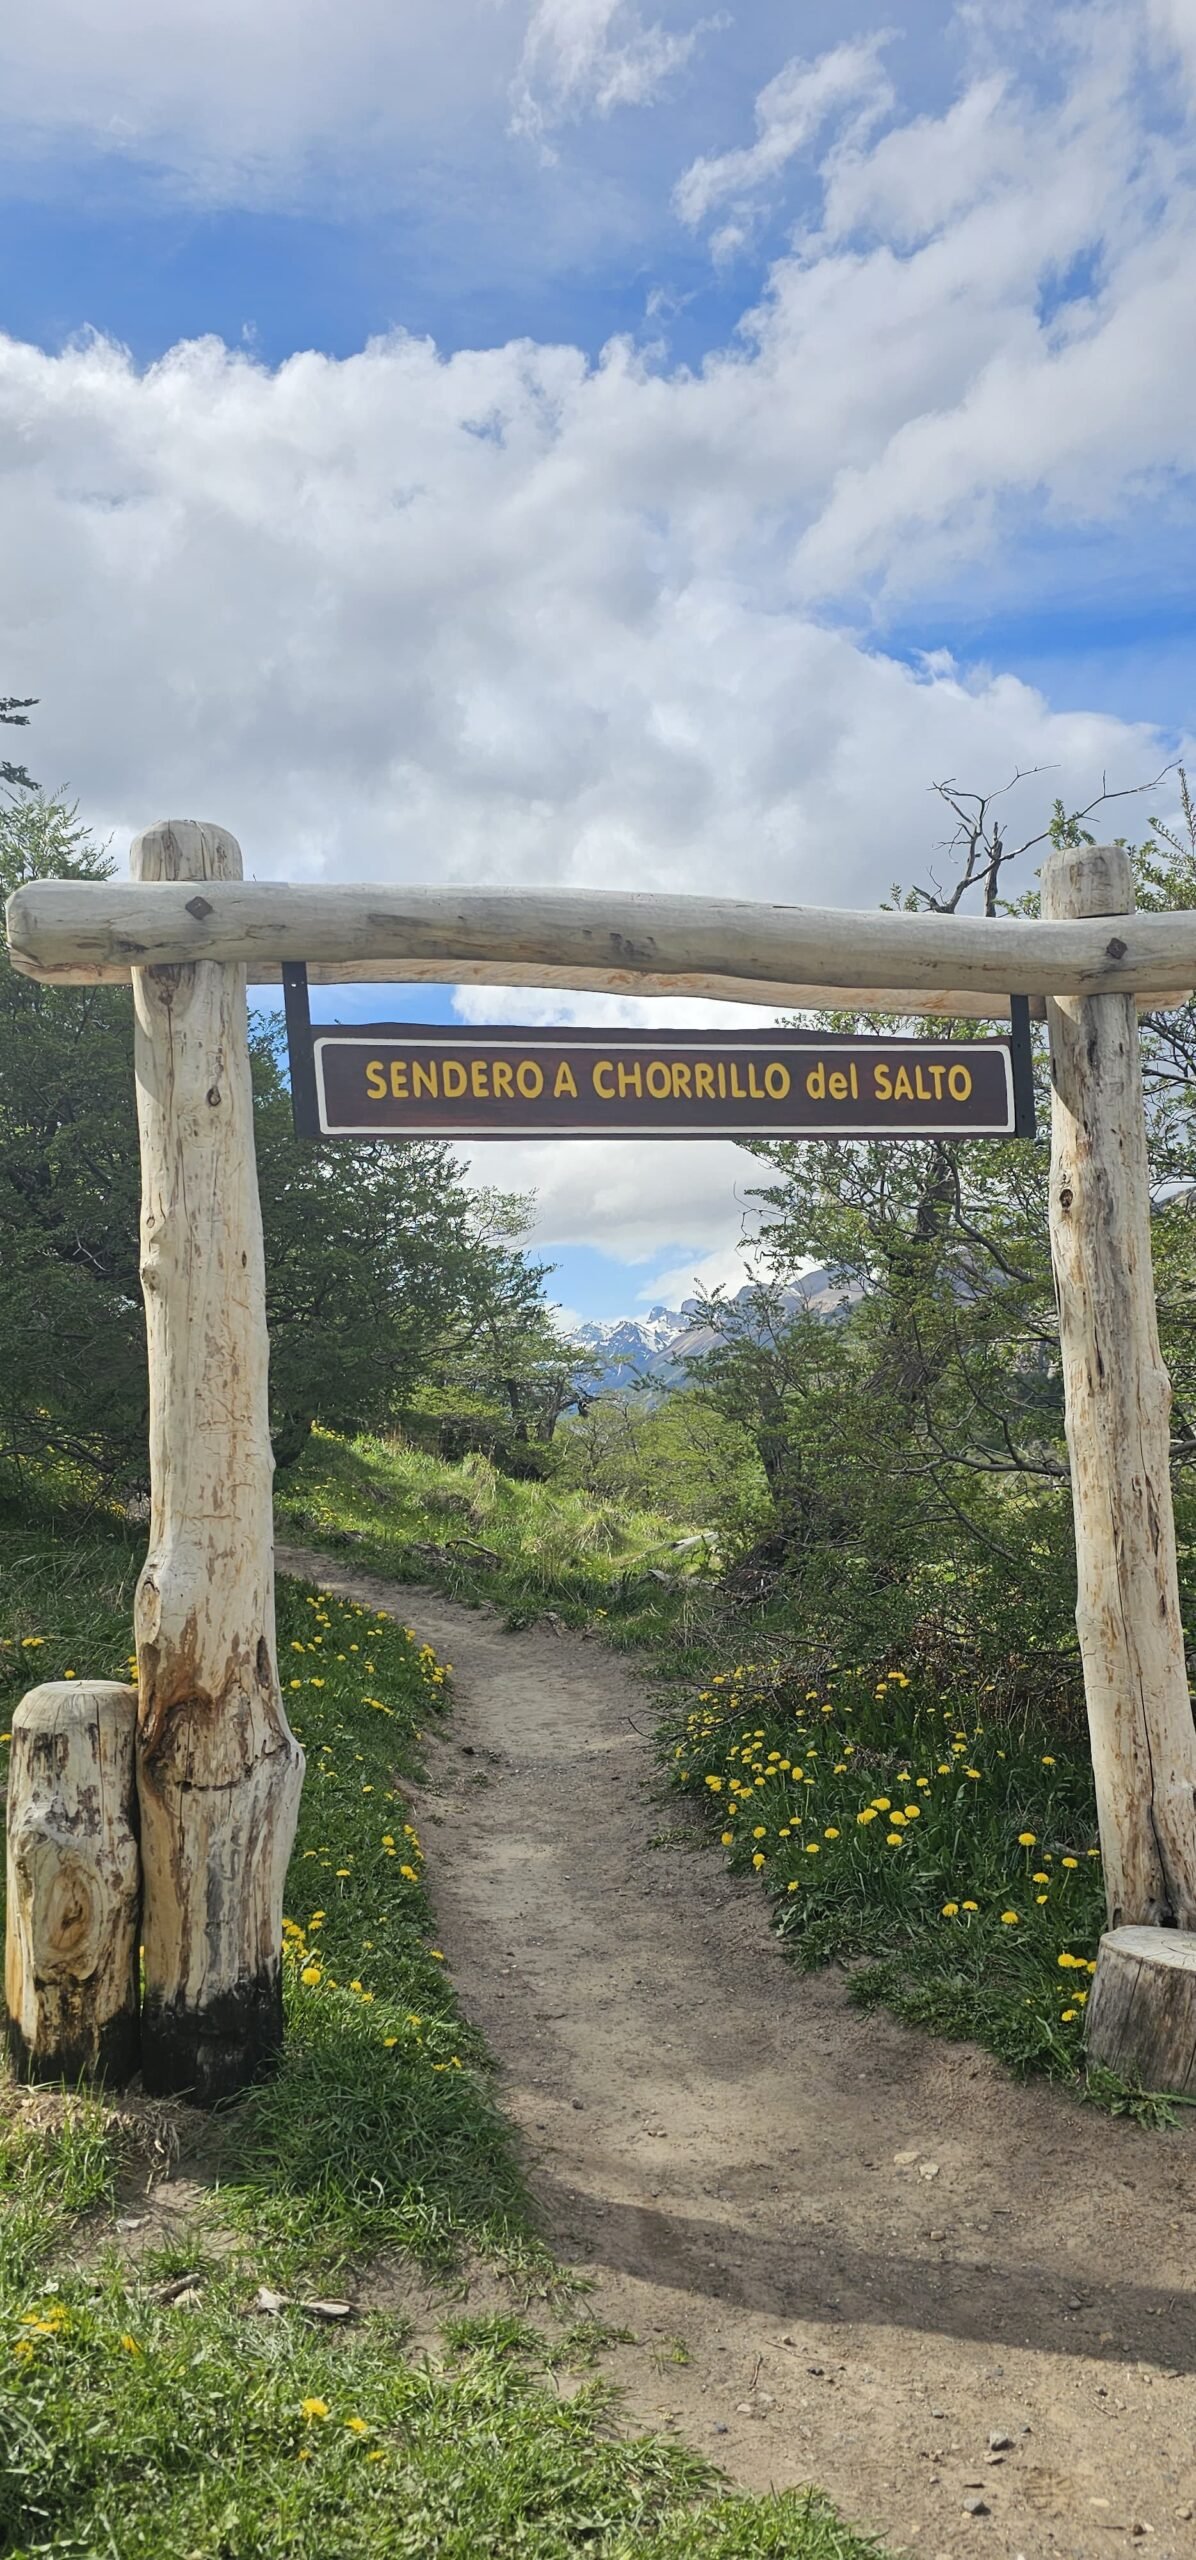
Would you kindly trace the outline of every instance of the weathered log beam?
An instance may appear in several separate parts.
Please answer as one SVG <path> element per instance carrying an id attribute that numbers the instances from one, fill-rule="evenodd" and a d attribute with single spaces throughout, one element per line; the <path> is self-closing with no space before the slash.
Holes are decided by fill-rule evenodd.
<path id="1" fill-rule="evenodd" d="M 137 1839 L 134 1758 L 136 1690 L 110 1681 L 46 1682 L 25 1695 L 14 1713 L 7 1807 L 7 1922 L 5 1982 L 8 2048 L 18 2077 L 27 2081 L 95 2081 L 119 2088 L 128 2080 L 138 2063 L 138 1929 L 141 1877 Z"/>
<path id="2" fill-rule="evenodd" d="M 1136 1009 L 1128 994 L 1102 994 L 1047 1003 L 1053 1090 L 1049 1219 L 1059 1314 L 1078 1574 L 1077 1625 L 1082 1656 L 1110 1927 L 1134 1924 L 1196 1929 L 1196 1745 L 1180 1607 L 1169 1461 L 1170 1384 L 1159 1345 L 1152 1265 L 1149 1171 Z M 1115 847 L 1054 852 L 1042 866 L 1042 909 L 1047 918 L 1115 916 L 1120 938 L 1133 892 L 1129 856 Z M 1142 1995 L 1150 2000 L 1157 1978 L 1143 1970 Z"/>
<path id="3" fill-rule="evenodd" d="M 1196 2096 L 1196 1935 L 1176 1930 L 1147 1927 L 1122 1927 L 1103 1936 L 1086 2018 L 1086 2048 L 1090 2058 L 1152 2091 Z"/>
<path id="4" fill-rule="evenodd" d="M 143 2075 L 148 2088 L 211 2103 L 244 2087 L 267 2067 L 282 2041 L 281 1924 L 283 1887 L 297 1815 L 304 1760 L 284 1714 L 276 1664 L 263 1243 L 255 1164 L 244 972 L 233 964 L 140 969 L 135 984 L 135 1056 L 142 1165 L 142 1270 L 149 1356 L 150 1542 L 135 1604 L 140 1696 L 137 1761 L 144 1883 Z M 184 825 L 152 831 L 135 842 L 130 859 L 139 878 L 181 881 L 193 897 L 240 871 L 239 848 L 221 829 Z"/>
<path id="5" fill-rule="evenodd" d="M 468 960 L 498 965 L 512 983 L 524 967 L 614 972 L 627 984 L 683 974 L 794 988 L 947 991 L 999 997 L 1125 991 L 1159 995 L 1196 976 L 1196 913 L 1118 914 L 1073 920 L 981 919 L 897 912 L 796 908 L 692 896 L 548 890 L 513 891 L 217 881 L 38 883 L 16 890 L 8 905 L 9 949 L 15 967 L 46 980 L 87 980 L 103 970 L 221 961 L 250 968 L 290 960 L 377 968 L 388 959 L 432 963 L 448 977 Z"/>

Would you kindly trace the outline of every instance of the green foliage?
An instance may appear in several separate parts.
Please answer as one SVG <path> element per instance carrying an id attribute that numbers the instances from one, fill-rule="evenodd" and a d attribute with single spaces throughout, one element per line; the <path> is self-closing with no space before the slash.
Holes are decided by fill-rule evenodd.
<path id="1" fill-rule="evenodd" d="M 881 2002 L 911 2023 L 987 2045 L 1013 2070 L 1076 2079 L 1082 2070 L 1083 2016 L 1105 1911 L 1087 1752 L 1066 1746 L 1039 1717 L 983 1714 L 894 1668 L 876 1678 L 855 1667 L 832 1668 L 811 1688 L 778 1658 L 741 1663 L 712 1675 L 667 1740 L 674 1779 L 718 1820 L 732 1870 L 757 1875 L 774 1898 L 776 1927 L 803 1969 L 833 1960 L 867 1963 L 853 1981 L 852 1996 L 861 2006 Z"/>
<path id="2" fill-rule="evenodd" d="M 0 1248 L 7 1280 L 0 1307 L 0 1455 L 19 1470 L 72 1467 L 91 1488 L 133 1490 L 143 1481 L 146 1389 L 138 1246 L 140 1178 L 134 1095 L 132 1010 L 127 989 L 47 987 L 17 974 L 0 960 Z M 256 1025 L 251 1039 L 258 1171 L 265 1234 L 273 1431 L 280 1461 L 295 1459 L 315 1419 L 342 1430 L 382 1427 L 419 1379 L 456 1360 L 479 1335 L 531 1371 L 548 1338 L 540 1270 L 517 1251 L 518 1205 L 489 1199 L 479 1207 L 465 1187 L 459 1165 L 442 1144 L 321 1148 L 294 1138 L 275 1022 Z M 112 867 L 65 804 L 35 796 L 0 803 L 0 895 L 32 878 L 102 878 Z"/>
<path id="3" fill-rule="evenodd" d="M 28 727 L 27 713 L 35 706 L 35 698 L 0 697 L 0 725 Z M 0 785 L 13 789 L 36 790 L 37 786 L 23 765 L 18 765 L 5 758 L 0 758 Z"/>
<path id="4" fill-rule="evenodd" d="M 720 1546 L 732 1552 L 762 1534 L 770 1514 L 767 1482 L 752 1433 L 734 1411 L 724 1409 L 713 1395 L 682 1387 L 655 1399 L 633 1391 L 604 1395 L 561 1433 L 561 1483 L 580 1488 L 593 1500 L 615 1501 L 660 1511 L 715 1532 Z"/>

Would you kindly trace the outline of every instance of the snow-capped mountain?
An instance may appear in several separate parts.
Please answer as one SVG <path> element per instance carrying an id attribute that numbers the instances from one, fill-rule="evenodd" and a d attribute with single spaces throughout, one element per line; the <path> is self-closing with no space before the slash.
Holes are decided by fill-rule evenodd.
<path id="1" fill-rule="evenodd" d="M 651 1308 L 646 1315 L 584 1322 L 574 1328 L 574 1338 L 584 1346 L 593 1363 L 593 1374 L 602 1391 L 635 1387 L 643 1380 L 664 1387 L 682 1383 L 689 1363 L 714 1347 L 717 1338 L 704 1301 L 690 1297 L 676 1310 L 661 1305 Z M 784 1292 L 784 1303 L 796 1312 L 802 1306 L 832 1322 L 860 1295 L 858 1285 L 821 1268 L 803 1275 Z M 750 1325 L 753 1290 L 745 1285 L 731 1303 Z"/>

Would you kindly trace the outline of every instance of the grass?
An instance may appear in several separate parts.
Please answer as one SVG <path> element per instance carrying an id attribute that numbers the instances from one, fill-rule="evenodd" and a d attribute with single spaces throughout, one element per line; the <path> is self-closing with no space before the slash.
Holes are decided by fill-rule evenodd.
<path id="1" fill-rule="evenodd" d="M 14 2092 L 0 2116 L 0 2554 L 23 2560 L 399 2560 L 775 2560 L 867 2560 L 875 2550 L 811 2492 L 750 2500 L 728 2495 L 702 2459 L 654 2436 L 619 2437 L 609 2388 L 597 2374 L 563 2397 L 552 2373 L 594 2365 L 619 2336 L 554 2305 L 552 2265 L 533 2229 L 512 2143 L 489 2089 L 486 2056 L 461 2019 L 431 1932 L 420 1842 L 404 1795 L 429 1721 L 445 1709 L 449 1672 L 395 1620 L 285 1581 L 279 1587 L 280 1656 L 289 1708 L 309 1757 L 304 1807 L 289 1880 L 286 1937 L 288 2041 L 280 2074 L 210 2129 L 220 2235 L 206 2225 L 134 2268 L 95 2236 L 121 2178 L 125 2118 L 83 2098 L 24 2105 Z M 20 1519 L 0 1518 L 0 1703 L 10 1711 L 32 1678 L 126 1672 L 131 1591 L 143 1542 L 112 1522 Z M 302 2299 L 334 2271 L 403 2251 L 434 2272 L 467 2248 L 518 2270 L 547 2327 L 514 2312 L 449 2322 L 441 2355 L 411 2360 L 403 2321 L 377 2312 L 330 2330 L 290 2306 L 267 2318 L 251 2308 L 262 2278 Z M 191 2301 L 166 2300 L 163 2277 L 194 2273 Z"/>
<path id="2" fill-rule="evenodd" d="M 1091 1775 L 1085 1756 L 1030 1720 L 991 1723 L 935 1696 L 896 1669 L 875 1678 L 852 1666 L 812 1690 L 776 1660 L 715 1672 L 672 1728 L 667 1747 L 676 1786 L 702 1800 L 736 1871 L 757 1874 L 774 1900 L 776 1926 L 802 1967 L 863 1958 L 851 1995 L 860 2006 L 882 2002 L 912 2023 L 986 2044 L 1013 2070 L 1076 2080 L 1081 2073 L 1084 2012 L 1104 1911 Z"/>
<path id="3" fill-rule="evenodd" d="M 467 1604 L 486 1599 L 499 1606 L 512 1624 L 523 1624 L 550 1608 L 569 1625 L 598 1624 L 619 1641 L 653 1641 L 674 1624 L 679 1605 L 706 1592 L 703 1551 L 674 1552 L 685 1532 L 701 1527 L 546 1482 L 510 1480 L 479 1453 L 454 1465 L 418 1449 L 368 1439 L 349 1444 L 317 1431 L 298 1465 L 278 1485 L 276 1509 L 281 1538 L 352 1550 L 363 1564 L 400 1580 L 436 1583 Z"/>

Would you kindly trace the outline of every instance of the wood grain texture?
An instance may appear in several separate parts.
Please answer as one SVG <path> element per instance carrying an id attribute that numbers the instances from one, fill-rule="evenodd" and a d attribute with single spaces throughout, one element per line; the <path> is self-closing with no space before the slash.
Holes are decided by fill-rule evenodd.
<path id="1" fill-rule="evenodd" d="M 1111 1931 L 1102 1938 L 1087 2013 L 1085 2039 L 1089 2057 L 1151 2091 L 1196 2096 L 1196 1935 L 1169 1929 L 1128 1926 Z"/>
<path id="2" fill-rule="evenodd" d="M 543 890 L 517 891 L 209 880 L 199 895 L 190 881 L 147 880 L 129 884 L 40 882 L 15 892 L 8 906 L 9 948 L 15 967 L 44 978 L 87 979 L 102 971 L 216 960 L 252 967 L 292 960 L 375 968 L 389 960 L 430 963 L 448 979 L 467 961 L 496 965 L 509 979 L 523 967 L 610 972 L 625 983 L 692 975 L 770 987 L 955 992 L 1005 999 L 1010 991 L 1039 995 L 1118 989 L 1161 993 L 1196 979 L 1196 913 L 1137 916 L 1128 910 L 1099 919 L 976 919 L 912 913 L 781 907 L 694 896 Z"/>
<path id="3" fill-rule="evenodd" d="M 27 1693 L 14 1713 L 7 1807 L 7 1922 L 5 1982 L 8 2048 L 19 2079 L 90 2081 L 121 2087 L 135 2070 L 138 2057 L 138 1928 L 140 1900 L 134 1765 L 136 1690 L 122 1684 L 82 1681 L 46 1683 Z"/>
<path id="4" fill-rule="evenodd" d="M 137 1095 L 143 1175 L 142 1262 L 149 1358 L 151 1536 L 135 1604 L 139 1680 L 138 1783 L 142 1830 L 145 1972 L 142 2044 L 145 2085 L 210 2103 L 243 2087 L 267 2066 L 281 2043 L 281 1923 L 283 1887 L 297 1815 L 304 1762 L 283 1710 L 276 1663 L 263 1242 L 256 1176 L 244 972 L 232 965 L 142 970 L 135 981 Z M 215 829 L 183 826 L 152 831 L 135 842 L 130 861 L 138 878 L 210 884 L 237 874 L 241 860 L 234 840 Z"/>
<path id="5" fill-rule="evenodd" d="M 1170 1383 L 1159 1346 L 1151 1250 L 1149 1175 L 1136 1011 L 1128 995 L 1102 995 L 1047 1003 L 1052 1073 L 1051 1243 L 1058 1301 L 1077 1556 L 1077 1625 L 1082 1656 L 1110 1922 L 1196 1927 L 1196 1745 L 1181 1620 L 1169 1462 Z M 1128 857 L 1116 848 L 1053 853 L 1042 869 L 1043 910 L 1050 917 L 1116 913 L 1120 933 L 1133 886 Z"/>

